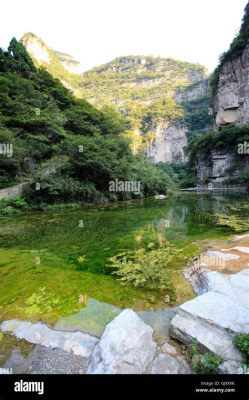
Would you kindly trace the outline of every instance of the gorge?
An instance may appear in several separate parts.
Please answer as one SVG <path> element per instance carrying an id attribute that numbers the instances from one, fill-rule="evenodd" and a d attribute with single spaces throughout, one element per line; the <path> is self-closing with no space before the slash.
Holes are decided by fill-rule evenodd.
<path id="1" fill-rule="evenodd" d="M 247 147 L 249 140 L 249 5 L 247 5 L 239 33 L 210 77 L 202 65 L 166 58 L 140 55 L 122 56 L 88 71 L 70 55 L 53 50 L 33 33 L 26 33 L 19 42 L 13 37 L 7 49 L 0 49 L 0 139 L 3 149 L 12 149 L 11 155 L 0 153 L 0 372 L 20 373 L 115 374 L 248 374 L 249 324 L 248 314 L 249 217 L 248 192 L 240 193 L 237 188 L 249 186 L 249 165 Z M 233 193 L 192 192 L 196 185 L 235 185 Z"/>

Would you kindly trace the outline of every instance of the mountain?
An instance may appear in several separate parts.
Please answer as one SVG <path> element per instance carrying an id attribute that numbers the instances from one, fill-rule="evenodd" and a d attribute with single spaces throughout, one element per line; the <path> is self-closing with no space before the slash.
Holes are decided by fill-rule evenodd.
<path id="1" fill-rule="evenodd" d="M 75 95 L 78 95 L 78 97 L 82 97 L 82 94 L 78 88 L 78 75 L 83 72 L 83 67 L 79 61 L 75 60 L 72 56 L 52 49 L 45 44 L 45 42 L 34 34 L 29 32 L 23 35 L 21 42 L 25 47 L 32 59 L 34 63 L 37 67 L 44 66 L 50 74 L 59 79 L 60 79 L 64 86 L 73 91 Z"/>
<path id="2" fill-rule="evenodd" d="M 210 101 L 207 72 L 203 66 L 166 58 L 143 56 L 132 56 L 120 57 L 106 64 L 94 68 L 82 74 L 74 74 L 65 64 L 65 55 L 61 56 L 59 52 L 52 50 L 33 34 L 26 34 L 21 40 L 37 64 L 42 65 L 54 76 L 61 80 L 64 85 L 72 90 L 76 96 L 85 98 L 97 107 L 113 107 L 119 111 L 125 120 L 126 124 L 126 133 L 132 142 L 133 154 L 143 150 L 152 162 L 156 163 L 160 162 L 173 163 L 186 161 L 185 147 L 187 146 L 187 136 L 206 129 L 210 126 L 211 120 L 208 112 Z"/>

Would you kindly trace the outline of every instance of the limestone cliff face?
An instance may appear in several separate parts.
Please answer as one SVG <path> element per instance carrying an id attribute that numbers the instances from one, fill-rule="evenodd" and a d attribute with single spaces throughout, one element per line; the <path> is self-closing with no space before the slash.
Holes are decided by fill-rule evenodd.
<path id="1" fill-rule="evenodd" d="M 158 125 L 154 128 L 155 138 L 152 144 L 149 148 L 147 152 L 147 156 L 151 162 L 156 163 L 162 162 L 167 163 L 183 163 L 186 161 L 185 148 L 187 145 L 187 141 L 186 132 L 187 130 L 185 125 L 179 122 L 176 122 L 172 124 L 162 123 Z"/>
<path id="2" fill-rule="evenodd" d="M 238 155 L 234 153 L 226 151 L 212 151 L 210 157 L 206 157 L 202 158 L 200 154 L 197 163 L 197 175 L 199 183 L 205 184 L 209 182 L 217 183 L 221 183 L 225 181 L 229 178 L 238 176 L 241 172 L 249 167 L 249 161 L 248 157 L 238 157 Z"/>
<path id="3" fill-rule="evenodd" d="M 212 101 L 213 117 L 213 127 L 216 131 L 222 129 L 229 134 L 230 130 L 225 131 L 224 127 L 231 124 L 240 125 L 249 124 L 249 28 L 249 2 L 245 9 L 244 15 L 239 33 L 232 42 L 228 51 L 223 56 L 219 65 L 215 71 L 211 83 L 214 92 Z M 208 181 L 217 182 L 221 182 L 229 180 L 237 176 L 241 177 L 245 171 L 249 170 L 249 159 L 246 153 L 239 154 L 236 150 L 236 143 L 232 144 L 222 140 L 220 143 L 216 143 L 216 147 L 224 150 L 216 151 L 209 151 L 208 155 L 204 156 L 201 154 L 197 154 L 197 170 L 199 181 L 204 183 Z"/>
<path id="4" fill-rule="evenodd" d="M 21 40 L 23 44 L 26 48 L 29 53 L 35 61 L 40 65 L 44 65 L 49 71 L 51 73 L 55 76 L 54 70 L 56 66 L 62 67 L 61 74 L 63 73 L 63 68 L 67 72 L 74 74 L 83 74 L 83 68 L 79 61 L 75 60 L 71 55 L 54 50 L 50 48 L 46 45 L 42 39 L 38 38 L 35 34 L 31 33 L 26 33 Z M 66 86 L 71 89 L 69 82 L 66 82 Z M 61 75 L 57 77 L 62 80 Z"/>
<path id="5" fill-rule="evenodd" d="M 164 122 L 158 124 L 151 127 L 151 130 L 155 132 L 155 139 L 147 151 L 147 155 L 151 162 L 156 163 L 162 162 L 167 163 L 183 163 L 187 162 L 186 149 L 188 143 L 186 134 L 188 129 L 184 121 L 176 121 L 172 123 Z M 208 79 L 205 79 L 198 71 L 194 71 L 189 77 L 193 84 L 184 89 L 177 90 L 174 96 L 174 100 L 181 106 L 187 103 L 196 102 L 201 100 L 207 98 L 209 94 Z"/>
<path id="6" fill-rule="evenodd" d="M 214 123 L 214 127 L 218 128 L 227 124 L 234 123 L 244 124 L 249 122 L 249 42 L 241 54 L 241 55 L 225 62 L 220 71 L 217 89 L 213 101 Z"/>
<path id="7" fill-rule="evenodd" d="M 44 42 L 31 33 L 30 33 L 23 35 L 22 42 L 27 50 L 34 58 L 39 64 L 44 64 L 42 63 L 50 64 L 51 62 L 51 57 L 48 49 Z"/>

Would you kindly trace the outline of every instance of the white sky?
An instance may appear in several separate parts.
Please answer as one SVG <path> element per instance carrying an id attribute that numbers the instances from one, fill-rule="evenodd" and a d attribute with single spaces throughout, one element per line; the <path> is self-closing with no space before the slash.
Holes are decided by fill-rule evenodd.
<path id="1" fill-rule="evenodd" d="M 0 47 L 7 47 L 9 41 L 14 35 L 18 40 L 26 32 L 31 31 L 40 37 L 51 47 L 57 50 L 71 54 L 82 63 L 85 70 L 111 60 L 116 57 L 126 55 L 149 55 L 174 58 L 185 61 L 198 62 L 207 66 L 211 72 L 217 64 L 219 55 L 226 50 L 239 29 L 242 16 L 247 0 L 38 0 L 1 0 Z"/>

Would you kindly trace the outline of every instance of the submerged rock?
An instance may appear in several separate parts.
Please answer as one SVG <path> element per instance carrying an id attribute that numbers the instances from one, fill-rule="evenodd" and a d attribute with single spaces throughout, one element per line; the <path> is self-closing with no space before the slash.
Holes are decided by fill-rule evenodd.
<path id="1" fill-rule="evenodd" d="M 154 330 L 154 337 L 156 341 L 158 344 L 162 344 L 169 340 L 170 334 L 169 332 L 170 324 L 178 309 L 177 307 L 175 308 L 168 308 L 160 310 L 138 311 L 137 314 L 145 323 L 151 326 Z"/>
<path id="2" fill-rule="evenodd" d="M 107 326 L 99 342 L 93 352 L 87 374 L 136 374 L 145 373 L 148 366 L 152 361 L 156 354 L 156 349 L 157 345 L 153 339 L 153 329 L 147 325 L 131 310 L 125 310 L 111 322 Z"/>
<path id="3" fill-rule="evenodd" d="M 58 330 L 67 331 L 80 331 L 99 337 L 101 336 L 107 324 L 117 316 L 121 311 L 121 309 L 112 305 L 95 300 L 90 298 L 85 307 L 77 313 L 67 317 L 60 319 L 56 324 L 54 329 Z"/>
<path id="4" fill-rule="evenodd" d="M 13 348 L 10 356 L 6 362 L 5 361 L 4 368 L 10 369 L 15 374 L 21 374 L 25 373 L 30 364 L 30 362 L 29 357 L 25 358 L 21 353 L 19 349 L 15 348 Z"/>

